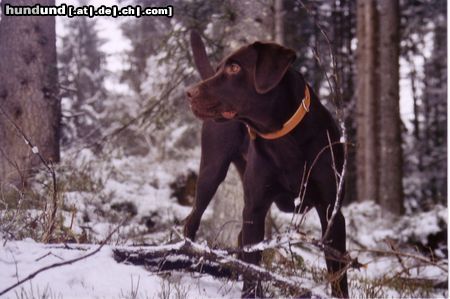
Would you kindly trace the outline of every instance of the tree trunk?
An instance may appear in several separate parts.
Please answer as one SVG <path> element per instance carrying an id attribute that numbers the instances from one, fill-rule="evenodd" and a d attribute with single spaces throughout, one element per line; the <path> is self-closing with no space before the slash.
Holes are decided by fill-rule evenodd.
<path id="1" fill-rule="evenodd" d="M 401 123 L 399 108 L 399 4 L 398 0 L 382 0 L 379 2 L 380 14 L 380 42 L 379 46 L 380 56 L 380 73 L 379 80 L 380 84 L 379 113 L 380 153 L 379 161 L 380 177 L 379 183 L 380 197 L 380 203 L 384 209 L 398 215 L 404 212 L 403 199 L 402 172 Z"/>
<path id="2" fill-rule="evenodd" d="M 359 200 L 378 200 L 378 183 L 379 177 L 377 163 L 378 159 L 377 154 L 378 151 L 377 136 L 378 127 L 377 122 L 377 102 L 378 98 L 377 58 L 378 54 L 377 47 L 377 14 L 375 1 L 360 0 L 357 5 L 357 36 L 358 40 L 357 61 L 357 70 L 358 74 L 357 79 L 357 152 L 356 156 L 357 164 L 357 191 Z"/>
<path id="3" fill-rule="evenodd" d="M 274 29 L 273 40 L 277 43 L 281 45 L 285 45 L 284 30 L 284 11 L 283 0 L 274 0 Z M 274 225 L 273 217 L 272 216 L 271 209 L 269 209 L 265 220 L 265 239 L 272 239 L 272 233 Z"/>
<path id="4" fill-rule="evenodd" d="M 283 0 L 274 0 L 274 13 L 275 11 L 274 18 L 274 41 L 279 44 L 284 45 L 284 15 Z"/>
<path id="5" fill-rule="evenodd" d="M 40 163 L 39 159 L 25 142 L 23 137 L 13 125 L 17 125 L 37 148 L 40 154 L 45 160 L 55 162 L 59 161 L 60 109 L 60 102 L 58 94 L 55 24 L 55 17 L 33 16 L 10 16 L 2 15 L 0 23 L 0 173 L 0 180 L 2 184 L 8 182 L 16 185 L 25 184 L 27 177 L 32 173 L 32 169 Z M 28 0 L 7 1 L 3 0 L 2 6 L 8 3 L 14 5 L 33 5 L 38 2 L 42 5 L 55 5 L 55 0 L 36 1 Z"/>
<path id="6" fill-rule="evenodd" d="M 356 137 L 357 144 L 356 155 L 356 162 L 357 166 L 356 169 L 357 185 L 356 187 L 358 200 L 362 201 L 365 197 L 365 183 L 364 168 L 365 154 L 364 150 L 365 146 L 365 128 L 366 124 L 364 120 L 364 111 L 365 113 L 364 104 L 365 104 L 364 97 L 366 84 L 362 76 L 364 72 L 365 48 L 366 47 L 365 40 L 365 13 L 364 9 L 365 5 L 365 0 L 359 0 L 357 3 L 357 64 L 356 93 L 356 120 L 357 124 Z"/>
<path id="7" fill-rule="evenodd" d="M 364 62 L 365 69 L 362 75 L 366 83 L 366 87 L 364 91 L 364 99 L 367 103 L 364 107 L 366 124 L 364 128 L 366 141 L 364 149 L 365 155 L 364 175 L 365 179 L 365 199 L 377 201 L 379 196 L 378 187 L 379 174 L 377 164 L 378 159 L 377 155 L 378 151 L 377 136 L 378 127 L 377 122 L 377 102 L 378 98 L 377 57 L 377 13 L 375 0 L 365 2 L 365 19 L 366 41 L 367 45 L 366 49 L 366 58 Z"/>

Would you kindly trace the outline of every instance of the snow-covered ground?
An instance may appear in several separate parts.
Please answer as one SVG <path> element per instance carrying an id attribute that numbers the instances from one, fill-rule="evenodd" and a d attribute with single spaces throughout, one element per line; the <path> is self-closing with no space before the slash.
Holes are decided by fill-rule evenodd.
<path id="1" fill-rule="evenodd" d="M 200 149 L 196 147 L 166 158 L 159 148 L 153 148 L 145 156 L 125 156 L 120 148 L 115 148 L 105 156 L 97 156 L 87 148 L 80 151 L 66 150 L 62 156 L 63 161 L 58 170 L 59 179 L 67 184 L 63 195 L 63 227 L 67 234 L 75 236 L 66 240 L 67 244 L 42 244 L 29 239 L 15 241 L 8 235 L 0 235 L 0 292 L 38 269 L 85 255 L 94 250 L 124 218 L 132 216 L 99 252 L 84 260 L 45 271 L 6 294 L 5 298 L 232 298 L 240 297 L 242 283 L 213 278 L 208 275 L 176 272 L 169 273 L 154 273 L 147 271 L 144 267 L 116 262 L 111 251 L 116 247 L 134 249 L 136 245 L 146 244 L 156 246 L 174 242 L 173 229 L 181 230 L 181 221 L 190 213 L 190 207 L 180 205 L 174 197 L 170 186 L 179 176 L 198 169 Z M 445 242 L 441 242 L 433 251 L 433 260 L 420 246 L 428 245 L 431 239 L 447 231 L 448 212 L 446 207 L 438 206 L 429 211 L 398 218 L 382 212 L 379 206 L 372 202 L 354 203 L 342 209 L 347 221 L 348 248 L 350 255 L 363 265 L 358 269 L 348 269 L 351 298 L 389 297 L 394 298 L 447 298 L 448 264 Z M 269 259 L 262 264 L 271 271 L 301 282 L 302 287 L 309 288 L 316 296 L 329 297 L 330 293 L 323 253 L 307 241 L 290 247 L 282 246 L 268 253 Z M 279 233 L 285 234 L 301 217 L 281 212 L 273 207 L 272 216 Z M 309 211 L 299 229 L 309 238 L 320 239 L 320 226 L 315 211 Z M 17 227 L 22 228 L 21 218 L 11 219 L 5 215 L 5 210 L 0 210 L 0 224 L 14 227 L 14 221 L 19 222 Z M 166 145 L 174 145 L 184 135 L 173 129 L 165 141 Z M 213 220 L 212 203 L 203 218 L 202 226 Z M 274 296 L 281 292 L 271 287 L 268 291 Z M 83 178 L 83 189 L 77 182 Z M 205 236 L 199 235 L 199 241 L 205 240 Z M 218 200 L 228 200 L 222 195 Z M 166 151 L 170 151 L 171 146 L 167 146 Z"/>
<path id="2" fill-rule="evenodd" d="M 219 279 L 214 279 L 206 275 L 179 273 L 150 273 L 143 267 L 118 263 L 114 260 L 112 252 L 113 246 L 107 245 L 94 255 L 78 262 L 50 269 L 39 274 L 34 278 L 6 294 L 4 298 L 142 298 L 215 298 L 219 297 L 234 298 L 239 297 L 240 293 L 241 283 Z M 63 262 L 86 255 L 96 249 L 99 245 L 44 244 L 38 243 L 30 239 L 20 241 L 8 241 L 0 250 L 0 291 L 44 267 Z M 351 251 L 353 257 L 357 256 L 359 262 L 368 264 L 365 269 L 349 271 L 351 290 L 353 298 L 363 298 L 367 296 L 366 289 L 370 286 L 364 286 L 361 282 L 367 280 L 375 280 L 400 270 L 400 264 L 394 256 L 377 256 L 368 252 L 357 255 Z M 415 278 L 445 281 L 447 273 L 435 266 L 423 264 L 416 268 L 411 268 L 411 282 Z M 310 266 L 324 269 L 323 259 L 318 252 L 298 249 L 302 257 Z M 303 284 L 312 289 L 315 294 L 325 297 L 327 288 L 323 282 L 316 282 L 307 275 Z M 411 293 L 400 293 L 394 287 L 378 286 L 381 297 L 414 297 L 415 291 Z M 447 297 L 448 293 L 446 289 L 435 289 L 425 293 L 418 292 L 417 299 L 427 293 L 430 297 L 439 298 Z M 413 259 L 403 258 L 404 265 L 410 266 L 421 262 Z M 440 266 L 445 267 L 445 263 L 440 262 Z"/>
<path id="3" fill-rule="evenodd" d="M 137 214 L 98 253 L 84 260 L 45 271 L 6 294 L 5 298 L 213 298 L 221 297 L 235 298 L 240 296 L 242 283 L 212 278 L 206 275 L 183 273 L 151 273 L 141 266 L 119 263 L 114 260 L 112 252 L 116 245 L 132 249 L 136 243 L 161 244 L 169 241 L 170 229 L 180 227 L 175 224 L 189 213 L 190 208 L 181 206 L 171 196 L 169 185 L 177 171 L 182 172 L 189 168 L 196 168 L 197 159 L 165 162 L 156 165 L 150 157 L 131 157 L 99 163 L 109 164 L 111 168 L 93 167 L 99 171 L 98 177 L 104 177 L 102 194 L 113 194 L 111 201 L 102 203 L 104 211 L 113 212 L 110 208 L 113 204 L 125 201 L 133 203 L 137 208 Z M 420 298 L 424 296 L 438 298 L 449 296 L 447 288 L 434 288 L 429 285 L 448 280 L 447 260 L 439 250 L 435 250 L 436 262 L 427 262 L 428 257 L 404 245 L 416 241 L 426 241 L 427 237 L 440 231 L 443 225 L 447 226 L 447 208 L 439 207 L 426 213 L 416 215 L 413 222 L 411 216 L 399 219 L 381 213 L 380 208 L 371 201 L 348 206 L 343 209 L 347 221 L 349 253 L 365 267 L 348 270 L 352 298 L 383 297 Z M 0 292 L 6 288 L 41 268 L 66 261 L 88 254 L 100 246 L 93 244 L 42 244 L 29 239 L 19 241 L 3 240 L 0 249 Z M 71 229 L 76 233 L 82 233 L 81 227 L 89 226 L 90 239 L 98 242 L 106 237 L 116 225 L 98 211 L 99 198 L 88 192 L 73 192 L 66 193 L 66 206 L 75 205 L 79 212 Z M 303 286 L 312 290 L 314 294 L 324 297 L 329 296 L 329 288 L 325 280 L 325 265 L 322 253 L 308 243 L 290 248 L 297 260 L 301 260 L 298 274 Z M 312 238 L 319 238 L 319 224 L 315 211 L 310 211 L 300 229 Z M 273 209 L 272 214 L 276 225 L 282 233 L 292 224 L 292 215 Z M 283 272 L 290 259 L 288 252 L 281 248 L 271 262 L 279 265 L 272 269 Z M 154 213 L 159 225 L 155 230 L 149 230 L 141 221 L 144 216 Z M 76 163 L 93 163 L 94 159 L 87 153 Z M 397 250 L 405 255 L 393 255 L 389 244 L 399 244 Z M 83 215 L 89 213 L 89 223 L 84 222 Z M 399 284 L 412 284 L 409 288 Z"/>
<path id="4" fill-rule="evenodd" d="M 159 273 L 151 273 L 140 267 L 118 263 L 112 258 L 112 246 L 104 246 L 97 254 L 78 262 L 43 272 L 30 281 L 6 294 L 4 298 L 145 298 L 190 298 L 239 297 L 241 284 L 213 279 L 207 276 Z M 0 247 L 0 291 L 37 270 L 52 264 L 59 263 L 83 256 L 96 249 L 99 246 L 87 245 L 66 246 L 61 244 L 45 245 L 28 239 L 23 241 L 7 242 L 5 246 Z"/>

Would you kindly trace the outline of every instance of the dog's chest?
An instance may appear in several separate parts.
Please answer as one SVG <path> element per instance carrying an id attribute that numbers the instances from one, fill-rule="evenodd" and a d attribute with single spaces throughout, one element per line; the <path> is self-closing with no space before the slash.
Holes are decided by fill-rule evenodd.
<path id="1" fill-rule="evenodd" d="M 302 176 L 305 171 L 306 163 L 305 152 L 295 144 L 287 142 L 273 142 L 275 143 L 264 144 L 262 150 L 266 153 L 266 158 L 270 160 L 272 174 L 272 178 L 278 181 L 279 184 L 287 191 L 295 193 L 299 192 Z"/>

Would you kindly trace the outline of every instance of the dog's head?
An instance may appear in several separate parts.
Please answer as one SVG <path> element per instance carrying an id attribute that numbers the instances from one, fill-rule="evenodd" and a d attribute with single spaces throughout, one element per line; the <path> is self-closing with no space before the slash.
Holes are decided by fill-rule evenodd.
<path id="1" fill-rule="evenodd" d="M 261 107 L 265 105 L 269 105 L 268 100 L 272 91 L 274 91 L 279 84 L 296 57 L 295 51 L 273 43 L 256 42 L 252 44 L 241 48 L 223 60 L 218 66 L 214 75 L 187 89 L 186 94 L 194 114 L 201 119 L 220 119 L 249 118 L 255 109 L 255 105 Z"/>

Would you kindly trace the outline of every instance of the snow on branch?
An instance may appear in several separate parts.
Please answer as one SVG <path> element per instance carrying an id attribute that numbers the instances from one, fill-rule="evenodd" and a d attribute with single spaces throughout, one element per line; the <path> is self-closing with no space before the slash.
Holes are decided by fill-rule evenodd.
<path id="1" fill-rule="evenodd" d="M 174 244 L 151 247 L 140 247 L 135 249 L 123 248 L 117 248 L 113 250 L 114 258 L 119 262 L 125 262 L 137 265 L 144 265 L 151 271 L 183 270 L 193 272 L 206 273 L 218 277 L 226 277 L 232 279 L 236 279 L 240 275 L 254 278 L 256 280 L 265 281 L 269 281 L 279 288 L 286 290 L 291 294 L 300 297 L 307 296 L 311 296 L 311 291 L 301 286 L 301 281 L 286 278 L 256 265 L 246 263 L 234 257 L 226 250 L 212 249 L 206 246 L 195 243 L 187 239 L 185 239 Z"/>

